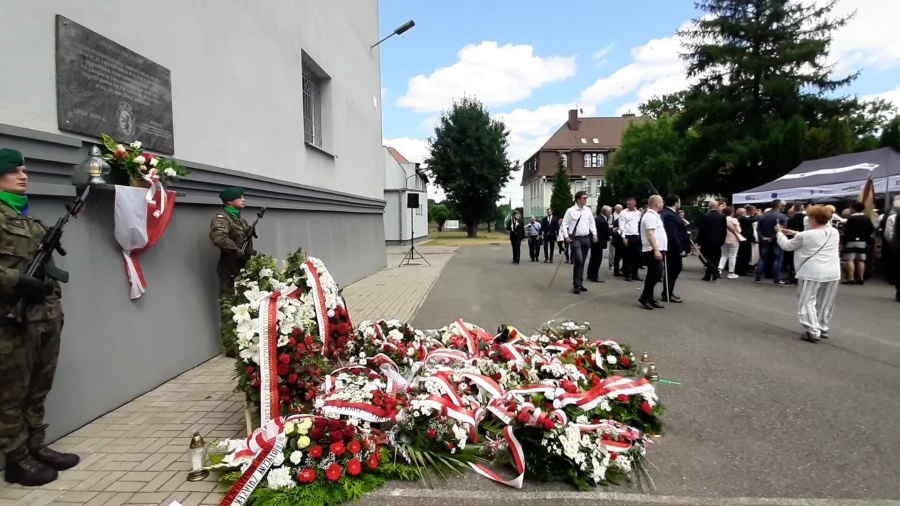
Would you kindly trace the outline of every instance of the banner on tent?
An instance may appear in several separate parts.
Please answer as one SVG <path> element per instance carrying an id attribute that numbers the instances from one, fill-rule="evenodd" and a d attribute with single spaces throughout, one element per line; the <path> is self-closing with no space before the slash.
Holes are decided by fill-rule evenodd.
<path id="1" fill-rule="evenodd" d="M 845 182 L 837 184 L 816 186 L 805 186 L 766 191 L 737 193 L 733 195 L 733 204 L 743 204 L 768 203 L 776 199 L 789 201 L 798 200 L 811 200 L 828 197 L 857 197 L 865 184 L 866 179 L 853 182 Z M 900 193 L 900 175 L 894 175 L 887 178 L 887 188 L 889 193 Z M 884 176 L 879 178 L 873 178 L 875 192 L 879 194 L 884 192 L 886 188 Z"/>

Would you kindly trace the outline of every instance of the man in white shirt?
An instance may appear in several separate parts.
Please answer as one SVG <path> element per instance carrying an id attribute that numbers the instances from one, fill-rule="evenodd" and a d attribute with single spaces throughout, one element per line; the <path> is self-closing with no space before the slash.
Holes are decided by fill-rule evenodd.
<path id="1" fill-rule="evenodd" d="M 583 285 L 585 260 L 592 243 L 598 240 L 596 225 L 592 211 L 586 205 L 588 197 L 586 192 L 578 191 L 575 195 L 575 204 L 565 212 L 562 225 L 562 233 L 566 241 L 570 244 L 571 258 L 573 262 L 573 293 L 578 294 L 587 290 Z"/>
<path id="2" fill-rule="evenodd" d="M 623 240 L 623 245 L 625 249 L 623 257 L 622 273 L 626 281 L 641 281 L 638 276 L 640 264 L 641 248 L 641 241 L 639 229 L 639 225 L 642 215 L 640 211 L 636 207 L 636 200 L 633 198 L 629 198 L 626 203 L 628 208 L 621 212 L 618 219 L 620 234 Z"/>
<path id="3" fill-rule="evenodd" d="M 647 267 L 642 295 L 638 301 L 644 309 L 650 310 L 663 307 L 654 298 L 655 286 L 664 279 L 663 273 L 664 269 L 663 258 L 667 251 L 668 245 L 668 238 L 661 218 L 658 213 L 663 209 L 664 199 L 658 195 L 652 195 L 648 201 L 648 209 L 640 223 L 640 236 L 642 247 L 642 255 L 644 263 Z"/>

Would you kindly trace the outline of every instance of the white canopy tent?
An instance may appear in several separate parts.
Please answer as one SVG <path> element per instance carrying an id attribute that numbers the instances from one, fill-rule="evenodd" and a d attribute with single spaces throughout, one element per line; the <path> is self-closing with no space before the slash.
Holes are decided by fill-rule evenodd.
<path id="1" fill-rule="evenodd" d="M 806 161 L 789 173 L 767 184 L 733 195 L 733 204 L 743 204 L 766 203 L 778 199 L 789 201 L 814 201 L 826 198 L 851 198 L 859 195 L 868 178 L 872 178 L 876 194 L 883 195 L 887 203 L 890 194 L 900 193 L 900 153 L 888 147 L 874 150 Z"/>

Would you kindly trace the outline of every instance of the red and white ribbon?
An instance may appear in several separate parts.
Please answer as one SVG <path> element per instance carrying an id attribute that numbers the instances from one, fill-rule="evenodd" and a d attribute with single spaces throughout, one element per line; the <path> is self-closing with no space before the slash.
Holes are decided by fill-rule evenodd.
<path id="1" fill-rule="evenodd" d="M 300 290 L 294 286 L 289 286 L 283 293 L 277 291 L 270 294 L 268 298 L 260 302 L 258 331 L 259 337 L 259 359 L 261 390 L 261 399 L 260 406 L 261 424 L 265 424 L 280 414 L 280 403 L 278 389 L 277 360 L 278 334 L 278 324 L 277 313 L 279 297 L 294 298 L 300 295 Z"/>
<path id="2" fill-rule="evenodd" d="M 323 344 L 323 353 L 327 354 L 330 348 L 331 340 L 331 325 L 325 298 L 318 272 L 313 261 L 307 260 L 303 264 L 308 275 L 307 282 L 316 310 L 316 315 L 318 328 Z"/>
<path id="3" fill-rule="evenodd" d="M 470 464 L 474 471 L 487 478 L 502 484 L 518 489 L 522 488 L 525 471 L 525 466 L 524 453 L 521 444 L 514 435 L 512 426 L 508 426 L 503 429 L 505 439 L 512 454 L 514 464 L 518 473 L 516 477 L 508 480 L 503 478 L 484 465 L 471 463 Z"/>
<path id="4" fill-rule="evenodd" d="M 231 488 L 220 503 L 220 506 L 243 506 L 254 490 L 262 481 L 274 462 L 283 452 L 286 441 L 285 435 L 280 434 L 267 442 L 265 446 L 258 452 L 248 468 Z"/>

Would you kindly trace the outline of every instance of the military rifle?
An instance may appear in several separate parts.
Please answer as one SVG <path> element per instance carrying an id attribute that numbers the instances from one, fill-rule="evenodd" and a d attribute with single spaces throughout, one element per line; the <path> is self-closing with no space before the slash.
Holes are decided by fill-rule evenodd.
<path id="1" fill-rule="evenodd" d="M 242 243 L 240 247 L 240 252 L 245 253 L 250 243 L 251 239 L 258 238 L 256 231 L 257 225 L 260 220 L 264 215 L 266 211 L 266 207 L 264 207 L 257 213 L 257 217 L 251 226 Z"/>
<path id="2" fill-rule="evenodd" d="M 23 274 L 40 279 L 44 277 L 48 277 L 62 283 L 67 283 L 69 279 L 69 272 L 50 264 L 54 250 L 62 256 L 66 256 L 67 252 L 61 245 L 62 232 L 64 227 L 72 216 L 76 218 L 83 209 L 91 187 L 87 185 L 80 196 L 76 197 L 74 202 L 66 205 L 67 212 L 63 217 L 59 218 L 56 224 L 45 233 L 43 240 L 34 259 Z M 24 311 L 25 301 L 21 297 L 6 316 L 8 321 L 17 321 L 19 316 Z"/>

